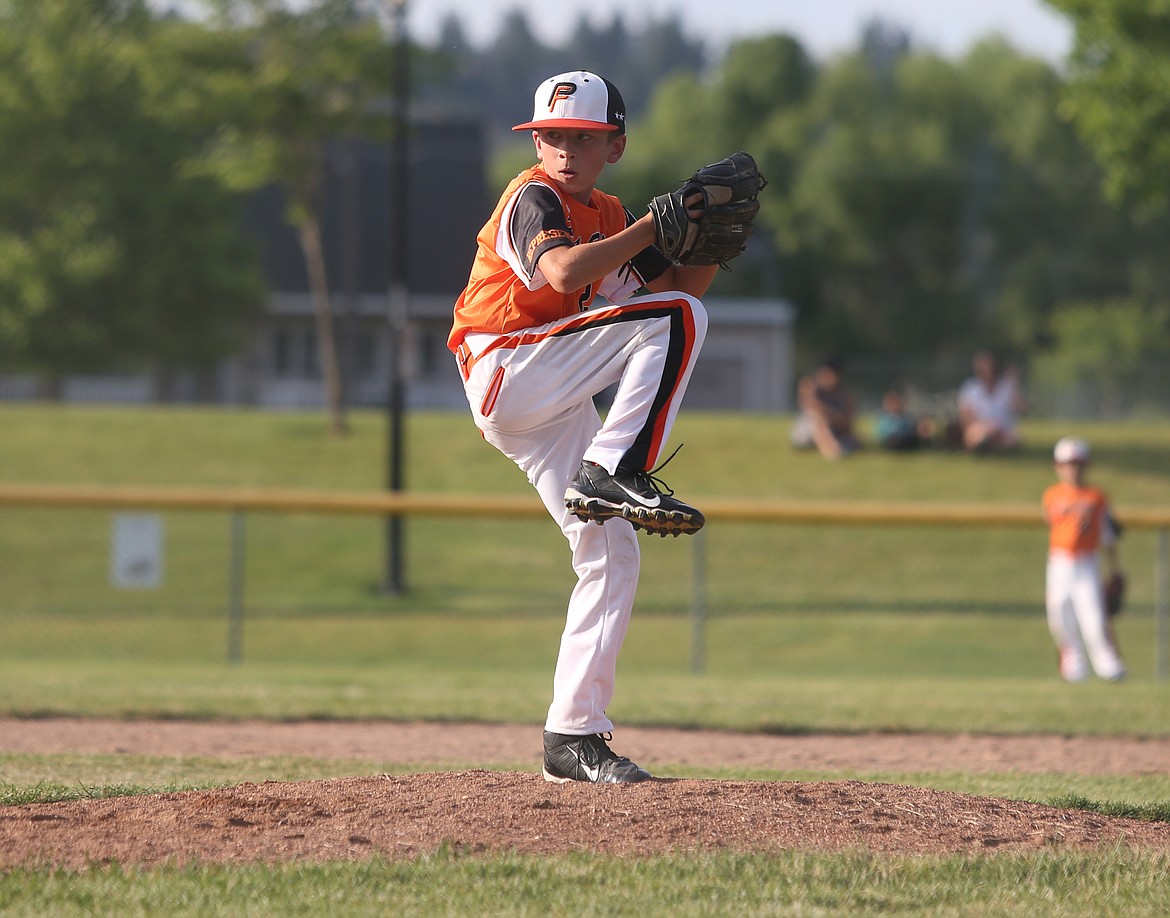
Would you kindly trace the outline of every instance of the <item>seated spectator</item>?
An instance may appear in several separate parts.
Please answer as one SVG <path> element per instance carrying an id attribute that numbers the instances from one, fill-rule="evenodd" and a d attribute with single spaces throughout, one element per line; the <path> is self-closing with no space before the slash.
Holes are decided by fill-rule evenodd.
<path id="1" fill-rule="evenodd" d="M 958 395 L 959 421 L 963 449 L 975 452 L 987 452 L 1019 448 L 1020 442 L 1017 426 L 1018 416 L 1024 411 L 1024 403 L 1018 384 L 1018 376 L 1014 368 L 1004 367 L 996 356 L 986 351 L 980 351 L 973 358 L 974 376 L 963 383 Z"/>
<path id="2" fill-rule="evenodd" d="M 907 412 L 902 394 L 895 390 L 890 390 L 883 396 L 882 407 L 876 421 L 876 434 L 879 445 L 886 449 L 894 451 L 905 451 L 931 445 L 934 435 L 934 423 L 929 417 L 913 417 Z"/>
<path id="3" fill-rule="evenodd" d="M 826 459 L 838 459 L 860 448 L 861 442 L 854 430 L 855 414 L 855 398 L 842 381 L 843 363 L 839 358 L 826 358 L 812 374 L 801 378 L 798 384 L 798 401 L 799 413 L 789 438 L 796 449 L 817 449 Z"/>

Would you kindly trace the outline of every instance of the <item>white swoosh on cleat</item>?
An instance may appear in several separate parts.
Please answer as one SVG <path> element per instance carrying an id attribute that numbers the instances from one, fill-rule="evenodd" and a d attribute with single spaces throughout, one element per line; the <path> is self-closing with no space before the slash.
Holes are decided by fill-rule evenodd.
<path id="1" fill-rule="evenodd" d="M 647 507 L 656 508 L 661 505 L 661 499 L 659 495 L 654 495 L 652 501 L 647 499 L 626 487 L 619 481 L 614 481 L 618 486 L 640 504 Z"/>

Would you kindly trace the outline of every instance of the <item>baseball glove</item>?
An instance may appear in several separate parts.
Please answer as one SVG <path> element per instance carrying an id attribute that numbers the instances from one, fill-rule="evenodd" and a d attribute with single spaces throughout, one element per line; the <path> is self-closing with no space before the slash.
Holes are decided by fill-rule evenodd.
<path id="1" fill-rule="evenodd" d="M 699 169 L 675 191 L 655 197 L 648 205 L 654 219 L 658 248 L 673 261 L 687 265 L 719 265 L 725 267 L 727 262 L 741 253 L 754 230 L 754 221 L 760 209 L 758 194 L 767 183 L 750 153 L 740 151 L 727 158 Z"/>
<path id="2" fill-rule="evenodd" d="M 1116 616 L 1122 611 L 1127 584 L 1124 574 L 1119 571 L 1115 571 L 1107 579 L 1104 586 L 1104 598 L 1106 613 L 1111 618 Z"/>

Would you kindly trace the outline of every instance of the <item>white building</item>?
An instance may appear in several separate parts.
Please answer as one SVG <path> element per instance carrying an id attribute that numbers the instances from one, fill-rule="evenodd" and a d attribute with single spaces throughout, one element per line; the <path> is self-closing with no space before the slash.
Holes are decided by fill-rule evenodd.
<path id="1" fill-rule="evenodd" d="M 708 336 L 688 390 L 686 407 L 788 413 L 792 407 L 793 373 L 792 309 L 782 301 L 707 299 L 709 318 Z M 273 298 L 272 307 L 252 351 L 230 367 L 224 401 L 270 407 L 303 408 L 323 406 L 323 392 L 318 367 L 312 307 L 308 295 L 281 294 Z M 429 294 L 409 298 L 410 322 L 402 349 L 409 407 L 466 409 L 460 379 L 445 340 L 450 328 L 453 297 Z M 349 404 L 357 406 L 385 405 L 389 387 L 395 337 L 386 298 L 366 297 L 337 310 L 336 324 Z"/>

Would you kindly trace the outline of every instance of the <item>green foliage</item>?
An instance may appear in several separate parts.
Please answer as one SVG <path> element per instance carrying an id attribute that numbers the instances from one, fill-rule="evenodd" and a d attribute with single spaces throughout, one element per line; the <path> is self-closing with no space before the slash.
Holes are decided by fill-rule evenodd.
<path id="1" fill-rule="evenodd" d="M 1077 302 L 1161 298 L 1170 283 L 1170 214 L 1155 188 L 1165 172 L 1165 4 L 1063 2 L 1080 36 L 1070 81 L 1056 68 L 990 37 L 956 60 L 921 50 L 895 25 L 871 22 L 854 52 L 817 63 L 794 37 L 776 33 L 734 43 L 715 61 L 670 18 L 650 20 L 638 31 L 582 15 L 570 39 L 555 47 L 539 41 L 524 10 L 511 10 L 490 47 L 473 50 L 451 18 L 440 47 L 410 47 L 414 100 L 424 109 L 481 117 L 499 138 L 491 182 L 498 187 L 533 159 L 528 143 L 506 129 L 528 113 L 533 85 L 559 68 L 581 65 L 604 73 L 621 87 L 630 111 L 631 143 L 622 163 L 602 180 L 635 211 L 701 165 L 741 147 L 753 151 L 769 179 L 758 233 L 734 271 L 719 273 L 715 294 L 785 296 L 796 305 L 801 348 L 885 354 L 952 354 L 992 345 L 1025 354 L 1048 344 L 1053 313 Z M 385 137 L 393 48 L 378 28 L 375 5 L 345 0 L 208 0 L 209 20 L 154 19 L 145 3 L 9 0 L 0 5 L 0 151 L 8 168 L 0 179 L 0 350 L 7 365 L 66 371 L 208 363 L 231 351 L 260 304 L 255 254 L 240 239 L 231 189 L 241 191 L 278 181 L 287 193 L 290 219 L 301 228 L 322 327 L 322 366 L 328 373 L 328 279 L 315 255 L 325 148 L 354 136 Z M 1140 213 L 1108 201 L 1100 190 L 1103 177 L 1143 199 Z M 1101 165 L 1057 111 L 1071 116 Z"/>
<path id="2" fill-rule="evenodd" d="M 57 373 L 144 366 L 156 369 L 205 364 L 231 353 L 261 301 L 254 254 L 239 233 L 237 203 L 211 182 L 178 176 L 180 162 L 194 150 L 192 134 L 182 125 L 165 123 L 155 115 L 165 99 L 151 98 L 152 75 L 162 63 L 152 42 L 152 24 L 142 2 L 94 3 L 83 0 L 12 0 L 0 8 L 0 153 L 7 165 L 0 179 L 0 357 L 7 366 Z"/>
<path id="3" fill-rule="evenodd" d="M 1162 298 L 1170 280 L 1170 215 L 1159 191 L 1166 164 L 1166 3 L 1055 1 L 1079 30 L 1071 76 L 992 37 L 954 61 L 919 49 L 894 24 L 870 23 L 853 53 L 816 63 L 794 37 L 777 33 L 737 42 L 709 65 L 702 44 L 685 36 L 674 18 L 649 20 L 639 31 L 582 16 L 564 45 L 546 46 L 536 37 L 523 10 L 508 13 L 492 46 L 473 50 L 452 18 L 441 47 L 410 49 L 415 100 L 427 109 L 484 117 L 501 138 L 491 181 L 498 187 L 532 158 L 526 140 L 508 137 L 507 127 L 527 114 L 533 85 L 568 61 L 603 72 L 621 86 L 630 110 L 631 143 L 623 162 L 602 180 L 635 210 L 698 166 L 742 147 L 753 151 L 769 179 L 759 230 L 747 254 L 716 280 L 716 294 L 785 296 L 796 305 L 801 348 L 887 354 L 954 353 L 992 345 L 1026 354 L 1048 343 L 1054 313 L 1078 302 Z M 254 252 L 240 240 L 233 191 L 280 182 L 313 265 L 325 146 L 354 136 L 385 137 L 393 48 L 379 30 L 374 5 L 345 0 L 292 4 L 278 0 L 208 0 L 209 20 L 155 19 L 142 1 L 6 0 L 0 6 L 0 148 L 0 354 L 8 365 L 56 372 L 207 364 L 233 350 L 261 302 Z M 1108 201 L 1100 191 L 1104 174 L 1113 189 L 1141 198 L 1140 213 Z M 329 279 L 312 270 L 319 313 L 327 317 Z M 1098 163 L 1061 114 L 1072 118 Z"/>
<path id="4" fill-rule="evenodd" d="M 719 141 L 730 149 L 747 146 L 759 129 L 761 115 L 771 118 L 789 110 L 798 109 L 805 103 L 815 81 L 816 67 L 798 41 L 790 36 L 778 34 L 755 39 L 737 41 L 728 51 L 718 72 L 712 94 L 713 122 L 700 119 L 708 132 L 714 129 Z"/>
<path id="5" fill-rule="evenodd" d="M 1165 178 L 1170 168 L 1170 98 L 1165 90 L 1170 80 L 1170 4 L 1163 0 L 1048 0 L 1048 4 L 1066 13 L 1072 20 L 1076 37 L 1071 62 L 1071 78 L 1065 91 L 1063 111 L 1076 125 L 1105 168 L 1108 189 L 1115 197 L 1132 196 L 1139 200 L 1164 205 L 1169 199 Z"/>
<path id="6" fill-rule="evenodd" d="M 631 117 L 640 117 L 659 82 L 681 73 L 696 73 L 706 68 L 707 56 L 702 42 L 684 34 L 679 17 L 670 14 L 659 17 L 639 8 L 640 26 L 633 29 L 619 11 L 607 19 L 597 11 L 575 13 L 567 38 L 555 45 L 545 44 L 533 30 L 530 13 L 516 5 L 498 18 L 495 35 L 482 50 L 469 45 L 457 16 L 448 16 L 434 51 L 449 63 L 442 79 L 422 88 L 428 102 L 439 99 L 446 110 L 482 120 L 489 134 L 503 137 L 512 125 L 529 119 L 534 88 L 551 74 L 579 68 L 599 73 L 614 82 L 620 89 Z"/>
<path id="7" fill-rule="evenodd" d="M 379 105 L 387 93 L 393 51 L 380 34 L 375 19 L 354 17 L 352 3 L 345 0 L 318 0 L 296 13 L 270 0 L 251 0 L 231 7 L 233 14 L 243 15 L 245 24 L 206 29 L 179 25 L 173 34 L 189 39 L 183 45 L 173 44 L 174 78 L 196 82 L 206 94 L 194 111 L 184 111 L 182 116 L 200 118 L 206 130 L 204 158 L 192 164 L 239 190 L 252 190 L 266 184 L 281 183 L 289 193 L 291 222 L 298 225 L 318 210 L 325 153 L 328 143 L 350 137 L 386 138 L 389 123 Z"/>
<path id="8" fill-rule="evenodd" d="M 1157 253 L 1167 229 L 1155 221 L 1136 228 L 1101 199 L 1093 162 L 1054 113 L 1060 79 L 1048 64 L 1019 54 L 999 40 L 987 40 L 956 62 L 916 52 L 902 53 L 880 73 L 861 55 L 848 56 L 823 69 L 808 108 L 806 146 L 796 159 L 795 178 L 777 238 L 808 287 L 788 292 L 801 308 L 805 332 L 823 348 L 920 352 L 983 341 L 1027 351 L 1043 335 L 1047 313 L 1078 292 L 1133 291 L 1145 272 L 1163 274 Z M 771 133 L 757 141 L 765 148 L 776 136 Z"/>
<path id="9" fill-rule="evenodd" d="M 220 6 L 222 27 L 214 34 L 220 45 L 215 55 L 206 54 L 207 37 L 184 27 L 177 34 L 193 37 L 190 45 L 177 45 L 173 62 L 183 77 L 201 82 L 207 95 L 194 114 L 208 129 L 203 150 L 186 165 L 191 172 L 208 176 L 237 191 L 253 191 L 270 184 L 279 184 L 286 195 L 288 222 L 297 228 L 316 312 L 316 341 L 333 434 L 346 433 L 347 425 L 322 235 L 326 159 L 330 144 L 349 139 L 386 137 L 390 120 L 382 109 L 395 49 L 384 41 L 375 18 L 360 13 L 351 0 L 317 0 L 293 11 L 277 0 L 245 0 Z"/>
<path id="10" fill-rule="evenodd" d="M 639 215 L 644 212 L 647 202 L 656 195 L 676 187 L 704 162 L 713 161 L 735 151 L 716 152 L 718 139 L 704 128 L 705 118 L 714 115 L 714 106 L 693 74 L 678 74 L 659 84 L 653 106 L 643 119 L 629 125 L 630 140 L 621 161 L 603 175 L 602 181 L 606 190 L 619 196 L 633 212 Z"/>
<path id="11" fill-rule="evenodd" d="M 1032 361 L 1032 373 L 1038 382 L 1063 390 L 1071 396 L 1092 399 L 1094 412 L 1107 416 L 1122 405 L 1141 398 L 1143 391 L 1143 366 L 1156 362 L 1163 364 L 1170 358 L 1170 307 L 1150 306 L 1132 300 L 1068 303 L 1058 308 L 1049 319 L 1049 336 L 1053 344 Z"/>
<path id="12" fill-rule="evenodd" d="M 813 266 L 816 288 L 805 290 L 797 301 L 817 311 L 822 335 L 844 350 L 919 351 L 927 341 L 954 341 L 970 330 L 971 298 L 959 272 L 963 251 L 955 233 L 962 211 L 962 157 L 966 134 L 961 113 L 971 109 L 955 88 L 951 67 L 940 60 L 906 57 L 896 62 L 886 81 L 879 80 L 861 57 L 853 57 L 827 69 L 810 102 L 808 149 L 795 170 L 786 237 Z"/>

